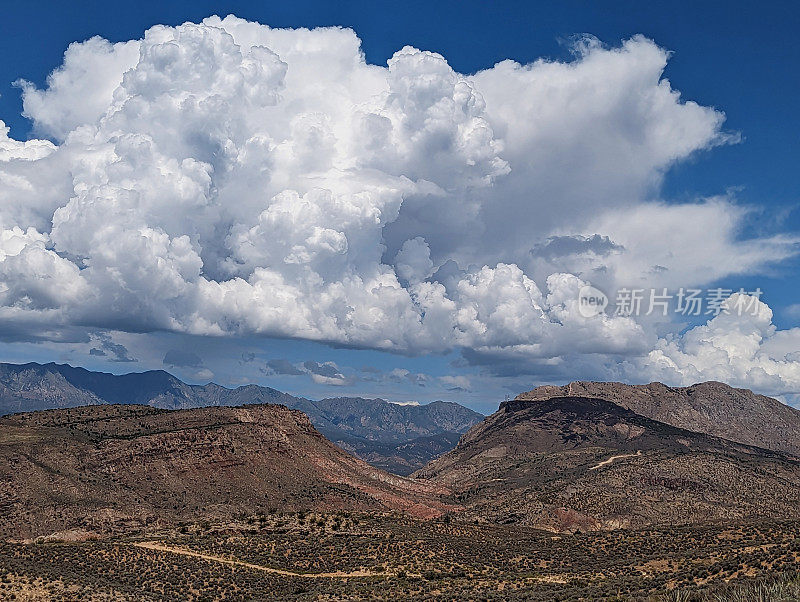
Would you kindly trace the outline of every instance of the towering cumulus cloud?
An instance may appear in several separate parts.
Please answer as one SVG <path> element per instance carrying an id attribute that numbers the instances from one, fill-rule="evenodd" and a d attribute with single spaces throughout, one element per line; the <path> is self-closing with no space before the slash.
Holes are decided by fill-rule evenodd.
<path id="1" fill-rule="evenodd" d="M 0 122 L 0 322 L 18 338 L 73 326 L 141 332 L 164 330 L 210 335 L 247 334 L 300 338 L 416 354 L 464 348 L 482 357 L 517 356 L 539 361 L 568 354 L 623 354 L 658 370 L 686 371 L 688 352 L 630 317 L 582 317 L 577 310 L 577 293 L 587 280 L 607 286 L 657 283 L 666 272 L 670 283 L 698 285 L 775 262 L 796 253 L 796 240 L 784 236 L 741 241 L 736 238 L 743 211 L 724 198 L 677 206 L 657 202 L 660 179 L 673 163 L 735 138 L 722 130 L 722 113 L 682 99 L 662 76 L 669 53 L 639 36 L 611 50 L 590 39 L 578 42 L 572 62 L 503 63 L 473 75 L 458 74 L 441 55 L 405 46 L 383 66 L 367 64 L 354 31 L 339 28 L 280 30 L 230 17 L 212 17 L 199 24 L 151 28 L 142 39 L 116 44 L 97 38 L 71 45 L 42 90 L 22 81 L 24 109 L 39 139 L 16 142 Z M 688 217 L 701 238 L 687 234 L 678 254 L 669 249 L 675 225 Z M 764 366 L 780 384 L 799 379 L 776 364 Z M 712 254 L 703 270 L 697 270 L 692 252 Z"/>

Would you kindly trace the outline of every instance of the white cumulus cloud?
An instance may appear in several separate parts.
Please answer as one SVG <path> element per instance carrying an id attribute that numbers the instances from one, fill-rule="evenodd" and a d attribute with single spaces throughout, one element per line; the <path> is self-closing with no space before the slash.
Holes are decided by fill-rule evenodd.
<path id="1" fill-rule="evenodd" d="M 462 348 L 488 355 L 549 359 L 568 353 L 647 356 L 685 376 L 692 364 L 651 331 L 631 318 L 602 316 L 588 321 L 577 310 L 577 291 L 588 281 L 610 284 L 648 282 L 663 274 L 685 286 L 754 270 L 797 253 L 797 239 L 787 236 L 740 240 L 745 211 L 726 198 L 689 205 L 668 205 L 657 200 L 664 173 L 678 161 L 736 138 L 722 130 L 723 113 L 682 99 L 662 75 L 669 53 L 641 35 L 610 49 L 589 38 L 577 44 L 574 61 L 503 62 L 471 76 L 455 72 L 442 55 L 409 47 L 398 50 L 385 66 L 367 64 L 355 32 L 344 28 L 278 29 L 228 16 L 174 27 L 154 26 L 141 39 L 112 44 L 98 37 L 71 45 L 42 90 L 22 80 L 24 112 L 41 138 L 20 143 L 0 124 L 0 330 L 45 329 L 74 326 L 134 332 L 164 330 L 207 335 L 261 334 L 412 353 L 441 352 Z M 332 366 L 307 369 L 312 377 L 332 383 L 347 379 Z"/>
<path id="2" fill-rule="evenodd" d="M 692 328 L 682 335 L 661 339 L 655 349 L 642 359 L 635 362 L 632 372 L 644 373 L 652 378 L 689 385 L 704 380 L 716 380 L 773 394 L 800 392 L 800 328 L 779 331 L 772 322 L 773 314 L 769 306 L 752 296 L 736 293 L 723 303 L 723 312 L 709 320 L 706 324 Z"/>

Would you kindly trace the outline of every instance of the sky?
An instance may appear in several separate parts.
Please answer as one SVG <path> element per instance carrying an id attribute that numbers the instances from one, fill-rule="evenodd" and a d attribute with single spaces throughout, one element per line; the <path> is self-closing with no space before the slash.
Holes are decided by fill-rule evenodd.
<path id="1" fill-rule="evenodd" d="M 800 386 L 800 300 L 796 296 L 800 246 L 797 91 L 799 48 L 793 43 L 800 12 L 793 3 L 587 2 L 292 3 L 199 1 L 190 3 L 10 2 L 0 23 L 0 290 L 0 361 L 59 361 L 115 373 L 163 368 L 190 382 L 257 383 L 313 398 L 360 394 L 398 401 L 455 400 L 487 413 L 502 399 L 542 383 L 587 379 L 688 384 L 713 378 L 797 403 Z M 601 313 L 584 306 L 595 289 L 609 303 Z M 684 300 L 691 290 L 702 304 L 696 316 Z"/>

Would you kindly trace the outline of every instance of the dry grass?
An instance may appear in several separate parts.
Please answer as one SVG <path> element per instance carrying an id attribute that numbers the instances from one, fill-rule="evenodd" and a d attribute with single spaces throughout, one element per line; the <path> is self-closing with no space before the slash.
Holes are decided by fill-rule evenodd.
<path id="1" fill-rule="evenodd" d="M 270 513 L 241 517 L 236 522 L 188 524 L 174 530 L 137 537 L 97 541 L 0 544 L 0 599 L 10 599 L 10 591 L 22 599 L 83 600 L 127 599 L 144 600 L 288 600 L 457 599 L 566 601 L 614 599 L 712 602 L 799 599 L 796 580 L 766 581 L 771 575 L 790 574 L 800 568 L 800 523 L 774 523 L 559 535 L 524 528 L 436 522 L 352 514 Z M 156 542 L 146 548 L 141 542 Z"/>

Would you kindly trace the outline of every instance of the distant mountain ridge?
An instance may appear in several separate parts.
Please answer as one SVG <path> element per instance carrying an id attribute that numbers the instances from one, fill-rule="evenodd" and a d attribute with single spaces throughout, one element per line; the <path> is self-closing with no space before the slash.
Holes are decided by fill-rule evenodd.
<path id="1" fill-rule="evenodd" d="M 4 414 L 100 404 L 138 404 L 165 409 L 184 409 L 220 405 L 240 405 L 244 403 L 285 403 L 297 398 L 271 388 L 254 385 L 248 385 L 234 389 L 228 389 L 214 383 L 203 385 L 190 385 L 162 370 L 157 370 L 119 375 L 90 371 L 83 368 L 54 363 L 42 364 L 34 363 L 14 364 L 0 363 L 0 414 Z"/>
<path id="2" fill-rule="evenodd" d="M 370 399 L 345 397 L 323 399 L 314 403 L 317 411 L 328 419 L 340 430 L 348 435 L 361 437 L 386 443 L 396 443 L 407 440 L 411 437 L 429 436 L 444 432 L 464 433 L 477 422 L 483 419 L 482 415 L 453 402 L 437 401 L 422 405 L 405 405 L 390 403 L 380 399 Z"/>
<path id="3" fill-rule="evenodd" d="M 373 465 L 399 475 L 407 475 L 426 464 L 435 457 L 453 448 L 461 435 L 485 416 L 452 402 L 436 401 L 422 405 L 399 405 L 376 399 L 348 398 L 330 398 L 295 406 L 310 415 L 316 427 L 329 439 L 350 452 Z"/>
<path id="4" fill-rule="evenodd" d="M 800 456 L 800 410 L 788 406 L 775 399 L 713 381 L 700 383 L 687 387 L 672 387 L 656 382 L 645 385 L 631 385 L 614 382 L 590 382 L 578 381 L 562 386 L 542 386 L 516 396 L 517 400 L 535 401 L 564 396 L 590 397 L 608 400 L 643 416 L 681 428 L 720 437 L 737 442 Z"/>
<path id="5" fill-rule="evenodd" d="M 375 466 L 400 474 L 406 475 L 421 467 L 434 457 L 452 448 L 457 436 L 482 419 L 482 415 L 456 403 L 439 401 L 421 405 L 399 405 L 376 399 L 350 398 L 333 398 L 316 401 L 290 395 L 274 389 L 258 385 L 246 385 L 231 390 L 211 382 L 206 385 L 191 385 L 162 370 L 117 375 L 52 363 L 2 364 L 0 368 L 0 415 L 14 413 L 102 404 L 139 404 L 168 410 L 265 403 L 282 404 L 307 414 L 316 428 L 332 441 Z"/>

